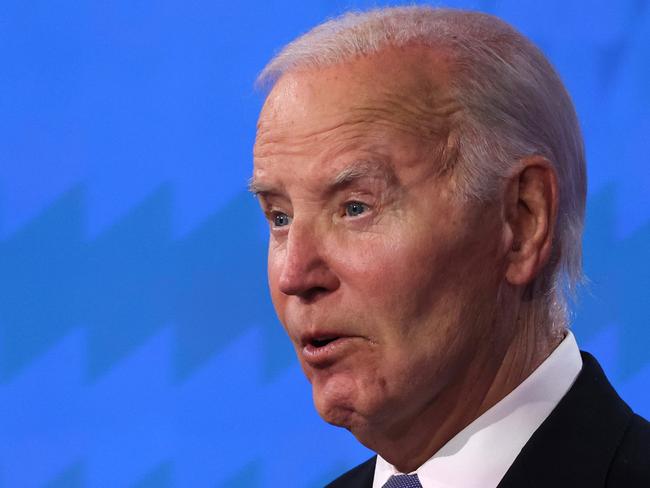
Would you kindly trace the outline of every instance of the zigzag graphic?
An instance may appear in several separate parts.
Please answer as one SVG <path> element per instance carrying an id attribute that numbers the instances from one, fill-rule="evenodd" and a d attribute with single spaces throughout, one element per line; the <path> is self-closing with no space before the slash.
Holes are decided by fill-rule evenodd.
<path id="1" fill-rule="evenodd" d="M 0 385 L 2 477 L 7 486 L 39 486 L 46 481 L 73 486 L 124 486 L 136 483 L 164 486 L 237 486 L 251 482 L 272 487 L 275 479 L 298 486 L 315 486 L 366 455 L 354 442 L 322 424 L 309 401 L 309 391 L 268 302 L 264 274 L 264 232 L 257 205 L 249 195 L 240 195 L 192 233 L 175 242 L 169 238 L 170 191 L 165 186 L 136 208 L 128 217 L 90 243 L 83 240 L 83 190 L 73 190 L 27 227 L 0 245 L 4 385 Z M 650 413 L 650 400 L 645 393 L 650 374 L 647 352 L 650 342 L 650 332 L 636 323 L 650 297 L 650 264 L 644 259 L 650 246 L 650 224 L 622 240 L 614 238 L 616 194 L 612 186 L 590 199 L 585 240 L 585 263 L 591 286 L 583 295 L 574 328 L 580 340 L 613 362 L 614 383 L 638 411 Z M 322 445 L 337 446 L 336 455 L 314 467 Z M 292 453 L 293 457 L 269 462 L 277 449 Z M 302 464 L 304 477 L 300 482 L 286 477 Z"/>
<path id="2" fill-rule="evenodd" d="M 271 380 L 266 378 L 263 356 L 265 338 L 261 328 L 253 326 L 207 361 L 182 383 L 173 380 L 174 327 L 165 327 L 91 384 L 85 380 L 83 358 L 88 353 L 86 334 L 78 330 L 66 336 L 9 382 L 0 386 L 0 399 L 4 414 L 0 419 L 3 441 L 0 445 L 0 486 L 40 487 L 50 482 L 52 486 L 157 486 L 203 487 L 222 486 L 321 486 L 335 474 L 369 456 L 346 431 L 328 426 L 318 418 L 311 403 L 309 386 L 295 362 Z"/>
<path id="3" fill-rule="evenodd" d="M 265 239 L 257 203 L 250 195 L 242 194 L 214 214 L 200 226 L 180 240 L 172 241 L 170 220 L 172 197 L 169 186 L 163 186 L 112 227 L 90 243 L 84 241 L 84 191 L 82 186 L 71 190 L 25 227 L 0 244 L 0 378 L 5 382 L 72 329 L 83 325 L 89 332 L 88 378 L 92 380 L 107 372 L 115 363 L 168 323 L 175 324 L 177 335 L 174 371 L 178 379 L 184 378 L 253 323 L 268 323 L 266 366 L 270 375 L 286 366 L 289 347 L 277 322 L 268 296 L 265 273 Z"/>
<path id="4" fill-rule="evenodd" d="M 288 344 L 275 318 L 268 296 L 265 274 L 265 245 L 259 211 L 253 198 L 243 194 L 218 211 L 192 233 L 177 241 L 170 239 L 171 191 L 163 186 L 122 220 L 92 242 L 83 241 L 83 190 L 79 187 L 65 195 L 26 227 L 0 244 L 0 373 L 5 381 L 70 331 L 83 324 L 89 331 L 88 377 L 92 380 L 109 370 L 111 366 L 169 322 L 176 325 L 175 375 L 182 379 L 253 323 L 268 323 L 266 360 L 269 373 L 281 370 L 290 356 Z M 590 199 L 584 250 L 587 276 L 592 280 L 587 293 L 583 293 L 575 328 L 587 337 L 613 321 L 621 325 L 622 347 L 625 353 L 624 374 L 629 376 L 646 364 L 650 335 L 634 321 L 644 316 L 644 307 L 650 297 L 650 266 L 645 256 L 650 246 L 650 223 L 623 240 L 615 240 L 614 210 L 616 202 L 613 189 L 609 188 Z"/>
<path id="5" fill-rule="evenodd" d="M 650 246 L 650 221 L 622 241 L 614 237 L 616 232 L 615 223 L 616 193 L 611 186 L 590 198 L 583 241 L 585 269 L 589 282 L 581 294 L 574 327 L 579 337 L 587 341 L 607 327 L 616 325 L 620 355 L 616 367 L 621 380 L 627 380 L 650 362 L 647 351 L 650 347 L 650 330 L 637 322 L 646 315 L 645 309 L 650 301 L 650 263 L 646 257 Z"/>
<path id="6" fill-rule="evenodd" d="M 350 7 L 343 2 L 313 7 L 299 1 L 259 6 L 264 14 L 244 3 L 230 9 L 228 21 L 214 28 L 219 9 L 208 2 L 171 4 L 162 10 L 149 1 L 121 9 L 64 4 L 26 10 L 19 1 L 5 11 L 18 20 L 6 22 L 0 51 L 6 61 L 2 102 L 9 116 L 2 119 L 2 192 L 12 192 L 1 210 L 10 233 L 0 241 L 0 486 L 57 488 L 91 486 L 181 487 L 318 486 L 369 455 L 344 431 L 328 427 L 317 416 L 310 400 L 310 392 L 269 302 L 265 273 L 266 229 L 254 199 L 243 192 L 206 218 L 204 213 L 222 204 L 243 171 L 238 162 L 247 160 L 257 101 L 242 91 L 278 45 L 327 16 Z M 534 38 L 555 61 L 576 98 L 588 145 L 591 178 L 601 190 L 590 196 L 585 237 L 585 271 L 591 283 L 582 291 L 573 327 L 582 347 L 595 353 L 622 397 L 636 410 L 650 418 L 650 330 L 646 326 L 650 296 L 648 173 L 643 165 L 650 131 L 650 65 L 646 51 L 650 36 L 650 2 L 630 0 L 617 7 L 613 18 L 596 10 L 539 7 L 540 17 L 507 1 L 481 0 L 476 4 L 513 22 Z M 24 222 L 53 195 L 90 173 L 92 177 L 64 194 L 29 222 Z M 107 229 L 106 225 L 163 178 L 170 179 Z M 262 43 L 240 33 L 268 31 Z M 176 238 L 172 212 L 180 213 L 174 224 L 190 232 Z M 548 24 L 560 12 L 561 25 L 549 32 Z M 214 159 L 229 163 L 213 173 Z M 196 160 L 190 171 L 178 161 Z M 202 180 L 208 172 L 218 188 Z M 585 14 L 602 27 L 583 21 Z M 233 70 L 232 58 L 243 62 Z"/>

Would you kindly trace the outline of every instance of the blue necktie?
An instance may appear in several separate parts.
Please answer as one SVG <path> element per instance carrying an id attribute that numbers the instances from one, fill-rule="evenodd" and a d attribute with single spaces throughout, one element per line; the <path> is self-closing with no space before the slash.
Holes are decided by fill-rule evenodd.
<path id="1" fill-rule="evenodd" d="M 391 476 L 387 482 L 383 486 L 383 488 L 423 488 L 416 473 L 412 475 L 395 475 Z"/>

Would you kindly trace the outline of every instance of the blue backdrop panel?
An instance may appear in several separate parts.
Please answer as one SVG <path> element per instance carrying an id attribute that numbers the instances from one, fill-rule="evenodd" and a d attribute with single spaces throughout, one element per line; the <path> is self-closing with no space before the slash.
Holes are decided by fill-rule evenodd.
<path id="1" fill-rule="evenodd" d="M 310 392 L 269 302 L 265 271 L 266 226 L 253 198 L 246 193 L 256 118 L 263 99 L 252 90 L 255 76 L 277 49 L 318 22 L 350 8 L 367 8 L 384 2 L 345 1 L 217 2 L 194 0 L 92 2 L 7 0 L 0 5 L 0 334 L 0 487 L 172 487 L 317 486 L 370 455 L 347 432 L 325 425 L 314 412 Z M 584 264 L 591 283 L 584 290 L 572 325 L 582 348 L 596 353 L 622 396 L 639 412 L 650 417 L 650 331 L 646 307 L 650 301 L 650 174 L 647 155 L 650 133 L 650 4 L 646 1 L 449 1 L 450 6 L 478 9 L 504 17 L 537 42 L 557 67 L 575 100 L 586 138 L 590 181 Z"/>

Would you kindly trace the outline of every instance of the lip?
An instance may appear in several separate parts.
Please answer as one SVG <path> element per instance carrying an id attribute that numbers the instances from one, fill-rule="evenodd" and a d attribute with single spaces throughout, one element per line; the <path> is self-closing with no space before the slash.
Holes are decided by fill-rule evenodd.
<path id="1" fill-rule="evenodd" d="M 324 344 L 319 346 L 316 337 L 309 338 L 303 341 L 302 354 L 305 361 L 311 366 L 320 368 L 329 366 L 344 356 L 352 344 L 351 344 L 356 337 L 351 336 L 333 335 L 322 335 Z"/>

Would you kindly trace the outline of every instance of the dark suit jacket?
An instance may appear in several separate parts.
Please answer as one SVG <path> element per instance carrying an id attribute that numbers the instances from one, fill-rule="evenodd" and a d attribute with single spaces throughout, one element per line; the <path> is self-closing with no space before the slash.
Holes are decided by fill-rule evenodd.
<path id="1" fill-rule="evenodd" d="M 499 484 L 498 488 L 563 488 L 593 488 L 597 487 L 618 488 L 650 488 L 650 423 L 632 412 L 611 386 L 595 358 L 582 351 L 583 367 L 573 385 L 549 416 L 533 434 Z M 372 488 L 376 456 L 331 482 L 327 488 Z"/>

